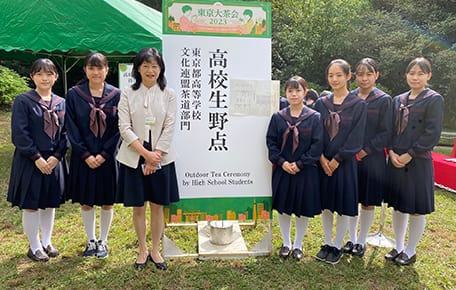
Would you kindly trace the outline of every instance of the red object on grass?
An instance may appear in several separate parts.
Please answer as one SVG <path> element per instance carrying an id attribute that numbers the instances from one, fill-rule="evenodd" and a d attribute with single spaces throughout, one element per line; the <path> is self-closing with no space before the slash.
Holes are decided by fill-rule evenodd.
<path id="1" fill-rule="evenodd" d="M 454 138 L 454 143 L 451 156 L 454 157 L 456 157 L 456 138 Z"/>

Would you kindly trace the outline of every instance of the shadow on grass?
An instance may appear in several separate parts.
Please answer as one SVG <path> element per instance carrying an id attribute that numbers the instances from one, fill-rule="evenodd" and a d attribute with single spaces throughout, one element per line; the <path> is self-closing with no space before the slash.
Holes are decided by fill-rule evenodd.
<path id="1" fill-rule="evenodd" d="M 369 248 L 364 258 L 353 257 L 345 254 L 338 265 L 331 265 L 314 259 L 311 253 L 306 252 L 304 258 L 299 262 L 293 259 L 284 260 L 276 255 L 232 260 L 208 260 L 202 261 L 190 258 L 181 258 L 168 261 L 169 271 L 158 271 L 151 262 L 143 271 L 136 271 L 133 267 L 136 245 L 131 244 L 127 247 L 115 248 L 107 259 L 83 258 L 76 251 L 63 252 L 62 256 L 52 259 L 47 263 L 32 262 L 24 255 L 8 255 L 8 259 L 3 259 L 0 268 L 6 276 L 2 277 L 4 288 L 97 288 L 110 289 L 117 288 L 131 289 L 135 288 L 164 289 L 271 289 L 402 289 L 406 288 L 421 289 L 428 288 L 425 284 L 420 283 L 419 276 L 413 267 L 399 267 L 387 261 L 380 262 L 385 252 L 383 248 Z"/>

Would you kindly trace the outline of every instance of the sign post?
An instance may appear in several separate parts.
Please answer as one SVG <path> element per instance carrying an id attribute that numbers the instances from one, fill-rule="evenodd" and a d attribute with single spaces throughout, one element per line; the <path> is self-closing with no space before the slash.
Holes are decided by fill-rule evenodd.
<path id="1" fill-rule="evenodd" d="M 168 225 L 198 223 L 199 245 L 199 256 L 215 252 L 205 247 L 204 239 L 213 220 L 233 220 L 235 232 L 239 224 L 255 224 L 259 220 L 271 222 L 271 165 L 268 159 L 265 137 L 271 114 L 278 109 L 279 89 L 277 82 L 271 81 L 271 3 L 230 1 L 219 2 L 211 1 L 165 1 L 163 3 L 163 54 L 166 66 L 166 76 L 170 87 L 177 91 L 177 112 L 174 145 L 178 153 L 176 167 L 181 201 L 165 208 L 165 220 Z M 240 252 L 252 255 L 254 251 L 240 245 L 240 250 L 232 249 L 227 252 L 236 255 Z M 257 252 L 270 253 L 270 232 L 261 244 L 267 247 Z M 223 249 L 217 248 L 215 253 L 221 253 Z M 171 243 L 165 238 L 164 245 Z"/>

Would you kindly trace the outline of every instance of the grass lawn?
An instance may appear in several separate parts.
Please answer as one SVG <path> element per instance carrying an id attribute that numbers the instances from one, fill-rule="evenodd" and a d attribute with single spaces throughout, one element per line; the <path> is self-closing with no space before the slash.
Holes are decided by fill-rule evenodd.
<path id="1" fill-rule="evenodd" d="M 10 113 L 0 112 L 0 289 L 93 289 L 97 288 L 114 289 L 454 289 L 456 285 L 456 194 L 436 189 L 436 211 L 427 217 L 426 231 L 418 247 L 416 264 L 408 267 L 399 267 L 384 260 L 383 255 L 390 249 L 369 247 L 363 259 L 345 255 L 339 264 L 331 265 L 317 261 L 314 257 L 323 241 L 320 216 L 310 220 L 309 228 L 304 241 L 304 258 L 299 262 L 280 259 L 275 252 L 281 244 L 277 218 L 274 214 L 273 221 L 273 251 L 272 256 L 225 260 L 200 260 L 193 258 L 178 258 L 168 261 L 169 271 L 157 271 L 151 264 L 141 273 L 132 268 L 136 257 L 137 244 L 131 219 L 131 210 L 118 205 L 115 206 L 115 215 L 109 240 L 110 256 L 104 260 L 81 257 L 86 240 L 78 206 L 70 203 L 64 204 L 56 213 L 53 243 L 63 254 L 47 263 L 34 263 L 25 256 L 29 244 L 22 231 L 21 212 L 6 202 L 6 194 L 13 147 L 10 143 L 9 121 Z M 188 244 L 196 246 L 197 236 L 193 228 L 186 227 L 178 228 L 166 228 L 166 235 L 177 235 Z M 393 239 L 391 224 L 391 209 L 387 209 L 384 233 Z M 378 230 L 379 210 L 378 208 L 372 232 Z"/>

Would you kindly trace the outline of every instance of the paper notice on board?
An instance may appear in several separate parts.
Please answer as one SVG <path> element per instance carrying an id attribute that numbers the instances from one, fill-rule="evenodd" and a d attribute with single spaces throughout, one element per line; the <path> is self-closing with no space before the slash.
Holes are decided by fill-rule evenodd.
<path id="1" fill-rule="evenodd" d="M 271 116 L 273 113 L 278 111 L 280 95 L 280 81 L 260 80 L 246 80 L 230 79 L 230 100 L 229 111 L 230 115 L 245 116 Z"/>

